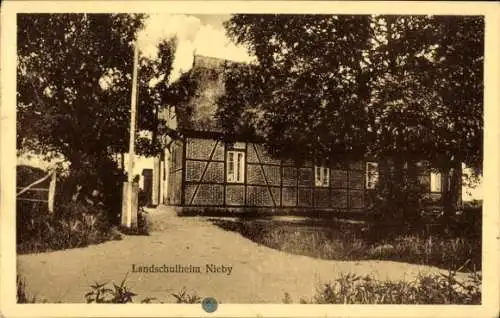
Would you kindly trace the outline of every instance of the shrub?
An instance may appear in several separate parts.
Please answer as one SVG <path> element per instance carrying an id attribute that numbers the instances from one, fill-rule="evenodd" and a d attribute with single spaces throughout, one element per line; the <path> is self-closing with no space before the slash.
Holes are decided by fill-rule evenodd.
<path id="1" fill-rule="evenodd" d="M 116 162 L 111 158 L 107 156 L 91 155 L 87 155 L 82 158 L 80 162 L 72 163 L 69 175 L 59 180 L 56 201 L 65 202 L 73 200 L 76 193 L 79 200 L 94 199 L 93 192 L 98 193 L 98 198 L 104 208 L 105 214 L 111 224 L 118 225 L 120 220 L 123 181 L 125 180 L 125 176 L 122 171 L 118 167 Z"/>
<path id="2" fill-rule="evenodd" d="M 376 190 L 371 193 L 371 200 L 372 204 L 369 209 L 372 223 L 370 236 L 376 239 L 381 239 L 390 235 L 398 235 L 402 233 L 412 232 L 421 228 L 422 224 L 421 214 L 424 209 L 424 200 L 423 196 L 424 190 L 424 186 L 415 179 L 411 178 L 406 178 L 406 182 L 399 184 L 392 182 L 382 182 L 378 184 Z"/>
<path id="3" fill-rule="evenodd" d="M 17 207 L 17 234 L 18 252 L 22 253 L 46 251 L 85 246 L 106 241 L 106 240 L 120 238 L 113 231 L 113 225 L 117 224 L 121 210 L 121 191 L 123 175 L 114 161 L 106 156 L 86 155 L 77 162 L 72 163 L 70 173 L 64 176 L 59 175 L 56 188 L 55 209 L 54 214 L 49 214 L 46 203 L 19 201 Z M 27 180 L 35 179 L 45 172 L 20 166 L 18 170 L 17 183 L 25 185 Z"/>
<path id="4" fill-rule="evenodd" d="M 19 275 L 17 275 L 16 277 L 16 281 L 17 289 L 16 287 L 17 294 L 16 292 L 17 299 L 17 303 L 36 303 L 36 297 L 34 296 L 29 297 L 27 290 L 26 284 L 23 278 Z"/>
<path id="5" fill-rule="evenodd" d="M 383 238 L 374 238 L 371 231 L 365 231 L 366 225 L 319 220 L 322 226 L 317 225 L 310 220 L 306 220 L 301 223 L 294 224 L 276 220 L 266 221 L 259 219 L 239 219 L 235 221 L 213 219 L 212 222 L 226 230 L 235 231 L 257 243 L 286 252 L 325 259 L 346 260 L 367 260 L 371 259 L 400 261 L 456 269 L 460 268 L 461 271 L 475 271 L 481 269 L 481 236 L 463 236 L 443 235 L 432 230 L 391 236 L 380 236 Z"/>
<path id="6" fill-rule="evenodd" d="M 17 249 L 18 253 L 27 253 L 40 252 L 87 246 L 87 245 L 100 243 L 112 239 L 118 239 L 121 238 L 112 233 L 111 226 L 106 216 L 106 213 L 101 206 L 91 206 L 82 202 L 68 202 L 57 206 L 54 214 L 44 213 L 32 213 L 28 219 L 22 217 L 24 211 L 19 211 L 22 219 L 24 223 L 19 224 L 17 234 Z"/>
<path id="7" fill-rule="evenodd" d="M 106 286 L 109 283 L 99 283 L 95 282 L 95 284 L 91 285 L 91 290 L 85 294 L 85 298 L 88 303 L 129 303 L 133 302 L 133 297 L 138 295 L 129 290 L 129 289 L 125 284 L 128 274 L 127 274 L 119 285 L 114 284 L 112 289 Z"/>
<path id="8" fill-rule="evenodd" d="M 188 303 L 190 304 L 201 303 L 202 298 L 200 297 L 195 293 L 193 293 L 189 294 L 184 286 L 180 291 L 181 292 L 177 293 L 170 294 L 175 297 L 177 303 Z"/>
<path id="9" fill-rule="evenodd" d="M 107 282 L 105 283 L 100 283 L 96 282 L 92 285 L 90 285 L 91 290 L 85 294 L 86 303 L 133 303 L 133 298 L 139 295 L 130 290 L 126 283 L 128 272 L 119 285 Z M 175 297 L 177 303 L 187 303 L 192 304 L 197 303 L 201 303 L 202 298 L 195 293 L 189 293 L 184 286 L 180 292 L 171 294 L 171 295 Z M 158 302 L 157 298 L 151 297 L 146 297 L 140 303 L 149 303 Z M 112 288 L 107 286 L 112 285 Z M 160 301 L 159 303 L 164 303 Z"/>
<path id="10" fill-rule="evenodd" d="M 461 304 L 480 305 L 482 294 L 481 290 L 482 278 L 479 273 L 471 273 L 466 281 L 460 281 L 456 279 L 456 273 L 452 270 L 447 274 L 433 274 L 419 275 L 414 281 L 402 281 L 378 280 L 368 275 L 362 276 L 350 273 L 343 273 L 336 279 L 318 286 L 315 295 L 311 298 L 300 298 L 299 303 L 304 304 L 443 304 Z M 119 285 L 112 283 L 112 288 L 108 287 L 109 283 L 96 283 L 90 286 L 91 290 L 85 294 L 86 303 L 133 303 L 133 298 L 139 295 L 131 291 L 126 284 L 127 274 Z M 179 293 L 173 293 L 177 303 L 200 303 L 202 299 L 195 293 L 189 293 L 184 286 Z M 26 296 L 25 285 L 18 275 L 17 286 L 17 295 L 18 303 L 36 302 L 36 298 L 30 298 Z M 293 303 L 292 297 L 286 291 L 282 302 L 286 304 Z M 140 303 L 151 303 L 158 300 L 156 298 L 148 297 L 143 299 Z"/>
<path id="11" fill-rule="evenodd" d="M 458 281 L 455 277 L 455 272 L 450 272 L 446 275 L 442 274 L 421 275 L 415 280 L 410 282 L 404 281 L 382 281 L 374 279 L 369 276 L 359 276 L 351 273 L 343 274 L 338 278 L 332 282 L 327 283 L 320 286 L 311 300 L 300 299 L 300 303 L 335 304 L 481 304 L 481 276 L 477 274 L 471 274 L 468 281 L 464 283 Z M 286 302 L 291 304 L 291 299 L 285 295 Z"/>
<path id="12" fill-rule="evenodd" d="M 129 228 L 124 226 L 120 226 L 120 231 L 125 234 L 128 235 L 149 235 L 150 233 L 150 225 L 148 217 L 148 213 L 141 207 L 139 207 L 137 218 L 137 227 L 133 227 Z"/>
<path id="13" fill-rule="evenodd" d="M 292 299 L 289 293 L 287 292 L 285 292 L 284 297 L 282 301 L 285 304 L 290 304 L 292 303 Z"/>
<path id="14" fill-rule="evenodd" d="M 474 199 L 470 201 L 464 201 L 463 203 L 463 207 L 464 209 L 473 210 L 478 210 L 482 209 L 483 200 L 480 200 Z"/>

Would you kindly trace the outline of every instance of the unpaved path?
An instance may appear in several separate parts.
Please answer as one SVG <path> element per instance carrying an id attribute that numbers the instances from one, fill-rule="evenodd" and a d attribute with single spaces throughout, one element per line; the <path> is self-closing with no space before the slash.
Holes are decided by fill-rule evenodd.
<path id="1" fill-rule="evenodd" d="M 120 241 L 113 241 L 83 248 L 45 253 L 23 255 L 17 256 L 19 273 L 26 279 L 28 291 L 49 302 L 85 302 L 84 296 L 89 290 L 89 285 L 97 281 L 113 281 L 119 283 L 129 271 L 127 284 L 131 290 L 140 295 L 135 298 L 137 302 L 147 297 L 154 297 L 166 302 L 174 302 L 171 294 L 179 292 L 183 286 L 190 292 L 194 291 L 201 296 L 211 296 L 224 303 L 281 303 L 286 291 L 296 301 L 301 297 L 312 297 L 318 284 L 334 279 L 341 273 L 352 272 L 361 275 L 370 274 L 380 279 L 413 279 L 418 273 L 439 272 L 438 268 L 387 261 L 331 261 L 290 254 L 271 249 L 248 240 L 237 233 L 224 231 L 202 218 L 178 218 L 169 208 L 161 207 L 150 212 L 156 230 L 149 236 L 126 236 Z M 176 264 L 200 266 L 202 273 L 131 273 L 133 265 L 151 265 Z M 205 273 L 206 264 L 232 265 L 231 275 L 210 273 Z"/>

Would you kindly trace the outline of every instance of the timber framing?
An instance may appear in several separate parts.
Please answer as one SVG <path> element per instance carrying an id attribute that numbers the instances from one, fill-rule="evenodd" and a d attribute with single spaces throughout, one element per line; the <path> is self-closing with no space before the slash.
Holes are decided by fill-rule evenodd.
<path id="1" fill-rule="evenodd" d="M 236 141 L 232 138 L 212 138 L 220 134 L 206 134 L 200 132 L 183 135 L 182 143 L 178 149 L 182 152 L 182 164 L 172 162 L 179 159 L 172 156 L 171 169 L 171 178 L 176 173 L 182 174 L 181 182 L 169 188 L 172 196 L 175 192 L 180 192 L 180 200 L 173 200 L 172 206 L 198 208 L 205 207 L 230 209 L 235 208 L 253 209 L 266 208 L 274 211 L 295 209 L 310 210 L 319 209 L 332 212 L 344 211 L 360 212 L 365 206 L 366 191 L 365 186 L 364 160 L 353 166 L 339 165 L 330 167 L 328 186 L 316 186 L 314 165 L 311 161 L 301 165 L 294 164 L 293 162 L 275 159 L 265 151 L 263 144 L 259 142 L 244 140 Z M 244 152 L 243 182 L 227 182 L 228 151 L 239 151 Z M 349 181 L 352 173 L 357 174 L 356 182 Z M 350 203 L 354 200 L 362 200 L 354 206 Z M 356 198 L 352 198 L 352 192 L 356 194 Z M 282 211 L 278 214 L 287 213 Z M 239 144 L 238 148 L 233 146 Z"/>

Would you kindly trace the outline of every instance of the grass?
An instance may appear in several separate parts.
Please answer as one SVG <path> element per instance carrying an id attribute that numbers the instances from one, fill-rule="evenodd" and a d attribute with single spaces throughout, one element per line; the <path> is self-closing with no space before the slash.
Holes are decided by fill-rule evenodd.
<path id="1" fill-rule="evenodd" d="M 274 219 L 241 218 L 233 220 L 212 219 L 213 223 L 224 229 L 234 231 L 256 242 L 275 249 L 290 253 L 332 260 L 388 260 L 435 266 L 446 269 L 450 268 L 468 272 L 481 270 L 481 236 L 442 235 L 437 231 L 430 230 L 419 233 L 388 235 L 381 235 L 380 231 L 371 229 L 364 224 L 333 221 L 308 219 L 298 222 L 286 221 Z"/>
<path id="2" fill-rule="evenodd" d="M 106 212 L 102 206 L 93 206 L 80 202 L 68 202 L 56 208 L 58 209 L 52 215 L 46 211 L 46 207 L 33 205 L 19 205 L 18 209 L 17 232 L 17 252 L 20 254 L 35 253 L 81 247 L 85 247 L 89 245 L 102 243 L 111 240 L 118 240 L 122 238 L 121 233 L 128 235 L 149 235 L 149 224 L 146 211 L 141 208 L 138 214 L 138 227 L 130 229 L 111 225 L 106 216 Z"/>
<path id="3" fill-rule="evenodd" d="M 36 303 L 37 301 L 36 297 L 34 296 L 29 295 L 26 284 L 25 280 L 19 275 L 17 275 L 16 280 L 16 291 L 17 303 Z"/>
<path id="4" fill-rule="evenodd" d="M 124 278 L 119 285 L 112 283 L 112 288 L 108 287 L 108 283 L 100 283 L 96 282 L 90 286 L 91 290 L 85 294 L 85 298 L 87 303 L 129 303 L 133 302 L 133 297 L 138 295 L 131 291 L 126 285 L 127 274 Z"/>
<path id="5" fill-rule="evenodd" d="M 358 276 L 352 273 L 342 274 L 338 278 L 317 287 L 316 294 L 310 298 L 300 298 L 299 302 L 305 304 L 477 304 L 481 304 L 481 275 L 472 272 L 466 282 L 459 282 L 455 277 L 455 272 L 451 271 L 446 275 L 421 275 L 413 282 L 401 281 L 394 282 L 389 280 L 383 281 L 376 280 L 369 276 Z M 133 303 L 133 297 L 138 296 L 125 285 L 126 276 L 119 285 L 113 284 L 114 289 L 107 287 L 107 283 L 96 283 L 91 286 L 91 291 L 84 296 L 88 303 Z M 176 299 L 175 303 L 187 303 L 191 304 L 200 303 L 203 299 L 194 292 L 189 293 L 184 286 L 179 292 L 170 294 Z M 294 303 L 293 298 L 286 292 L 282 303 Z M 157 298 L 146 297 L 140 303 L 152 303 Z"/>
<path id="6" fill-rule="evenodd" d="M 17 275 L 16 278 L 16 297 L 17 303 L 21 304 L 36 303 L 44 303 L 48 302 L 44 299 L 40 299 L 35 295 L 30 293 L 28 290 L 27 284 L 25 280 L 21 275 Z"/>
<path id="7" fill-rule="evenodd" d="M 85 294 L 85 299 L 87 303 L 115 303 L 119 304 L 128 303 L 133 303 L 134 299 L 133 298 L 139 295 L 135 293 L 125 284 L 129 273 L 127 273 L 122 281 L 118 284 L 111 282 L 96 282 L 90 286 L 90 291 Z M 170 294 L 176 299 L 175 303 L 188 303 L 190 304 L 201 303 L 202 298 L 195 293 L 188 292 L 184 286 L 178 293 L 174 293 Z M 165 303 L 153 297 L 147 297 L 141 300 L 141 303 L 145 304 L 152 303 Z"/>
<path id="8" fill-rule="evenodd" d="M 27 210 L 22 207 L 18 210 L 17 233 L 17 251 L 19 254 L 34 253 L 81 247 L 121 238 L 120 234 L 110 225 L 105 216 L 105 212 L 101 207 L 95 206 L 89 206 L 79 202 L 69 202 L 58 207 L 56 211 L 51 214 L 42 209 L 38 210 Z"/>
<path id="9" fill-rule="evenodd" d="M 299 303 L 334 304 L 462 304 L 477 305 L 481 304 L 481 276 L 478 274 L 470 274 L 468 282 L 458 282 L 455 277 L 455 273 L 450 271 L 448 274 L 421 275 L 415 281 L 382 281 L 376 280 L 369 276 L 359 276 L 349 273 L 343 274 L 338 278 L 331 282 L 326 283 L 318 287 L 316 293 L 311 299 L 301 298 Z M 293 301 L 289 295 L 285 294 L 284 303 L 292 303 Z"/>
<path id="10" fill-rule="evenodd" d="M 201 303 L 202 299 L 203 298 L 199 297 L 196 293 L 189 293 L 184 286 L 179 293 L 175 293 L 171 294 L 172 296 L 176 298 L 176 302 L 179 303 L 188 303 L 190 304 Z"/>
<path id="11" fill-rule="evenodd" d="M 146 236 L 150 235 L 150 221 L 148 217 L 148 213 L 143 207 L 139 207 L 138 213 L 137 216 L 137 225 L 136 227 L 128 228 L 124 226 L 120 226 L 119 228 L 120 232 L 121 232 L 127 235 L 142 235 Z"/>
<path id="12" fill-rule="evenodd" d="M 401 281 L 377 280 L 370 276 L 360 276 L 350 273 L 344 273 L 334 280 L 318 286 L 315 295 L 309 298 L 305 297 L 300 298 L 298 302 L 304 304 L 460 304 L 477 305 L 481 304 L 481 274 L 471 273 L 467 281 L 461 282 L 456 279 L 454 270 L 446 274 L 432 274 L 422 275 L 413 281 Z M 110 282 L 92 284 L 89 291 L 84 296 L 87 303 L 114 303 L 121 304 L 134 302 L 134 297 L 139 296 L 126 285 L 127 274 L 124 279 L 118 284 Z M 184 286 L 178 293 L 172 293 L 176 303 L 187 303 L 191 304 L 200 303 L 202 298 L 194 292 L 189 293 Z M 17 303 L 37 303 L 36 297 L 27 297 L 26 284 L 18 275 L 17 284 Z M 166 303 L 151 297 L 145 297 L 140 303 L 146 304 L 151 303 Z M 288 304 L 295 302 L 289 293 L 285 293 L 282 302 Z"/>

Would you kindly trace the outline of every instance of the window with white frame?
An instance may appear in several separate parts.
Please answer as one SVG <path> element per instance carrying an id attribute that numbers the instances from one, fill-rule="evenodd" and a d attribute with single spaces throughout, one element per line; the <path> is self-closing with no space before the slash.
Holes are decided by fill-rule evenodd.
<path id="1" fill-rule="evenodd" d="M 238 183 L 244 183 L 245 165 L 245 152 L 241 151 L 228 151 L 227 154 L 227 182 Z"/>
<path id="2" fill-rule="evenodd" d="M 320 187 L 328 187 L 329 185 L 329 168 L 321 166 L 315 166 L 315 186 Z"/>
<path id="3" fill-rule="evenodd" d="M 374 162 L 366 162 L 366 188 L 369 189 L 375 189 L 376 186 L 379 180 L 379 178 L 378 163 Z"/>
<path id="4" fill-rule="evenodd" d="M 431 172 L 430 179 L 430 191 L 433 192 L 441 192 L 442 190 L 442 184 L 441 173 L 437 172 Z"/>

